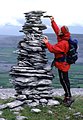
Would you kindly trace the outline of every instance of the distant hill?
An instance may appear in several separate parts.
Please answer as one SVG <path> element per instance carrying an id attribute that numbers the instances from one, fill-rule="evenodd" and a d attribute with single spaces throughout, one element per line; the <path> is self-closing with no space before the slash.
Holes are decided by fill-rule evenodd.
<path id="1" fill-rule="evenodd" d="M 18 36 L 17 35 L 0 35 L 0 46 L 3 46 L 4 45 L 5 46 L 6 45 L 7 46 L 8 45 L 8 46 L 11 46 L 11 47 L 14 46 L 15 47 L 18 43 L 23 38 L 23 35 L 21 35 L 20 36 L 18 35 Z M 47 35 L 49 39 L 51 39 L 51 42 L 53 42 L 54 41 L 55 42 L 54 40 L 52 40 L 52 39 L 56 39 L 56 35 L 54 33 L 45 33 L 45 35 Z M 79 40 L 79 39 L 83 39 L 83 34 L 71 34 L 71 35 L 73 38 L 77 38 Z M 82 42 L 82 41 L 79 41 Z M 12 45 L 12 46 L 11 45 Z"/>
<path id="2" fill-rule="evenodd" d="M 19 35 L 17 36 L 22 35 L 24 34 L 18 31 L 21 30 L 24 23 L 24 21 L 23 21 L 21 26 L 16 26 L 8 24 L 4 25 L 5 26 L 0 26 L 0 35 L 3 35 L 1 34 L 6 35 Z M 83 26 L 75 25 L 77 26 L 68 26 L 71 33 L 76 34 L 74 33 L 79 34 L 83 34 Z M 54 32 L 48 20 L 44 21 L 44 23 L 47 27 L 47 29 L 42 32 L 47 33 L 53 33 Z"/>
<path id="3" fill-rule="evenodd" d="M 22 29 L 22 27 L 21 26 L 17 26 L 9 25 L 3 25 L 5 26 L 0 26 L 0 35 L 18 35 L 18 36 L 23 34 L 18 31 Z"/>
<path id="4" fill-rule="evenodd" d="M 18 36 L 6 35 L 0 35 L 0 47 L 5 46 L 3 47 L 11 46 L 9 47 L 13 47 L 17 46 L 18 42 L 20 41 L 23 36 Z"/>
<path id="5" fill-rule="evenodd" d="M 12 78 L 9 75 L 9 71 L 11 70 L 11 66 L 16 65 L 17 63 L 17 56 L 19 55 L 15 54 L 14 50 L 15 51 L 19 48 L 17 48 L 19 41 L 23 39 L 23 36 L 16 36 L 12 35 L 14 36 L 8 35 L 0 35 L 0 86 L 3 87 L 11 87 L 11 83 L 10 85 L 9 80 L 10 79 Z M 76 85 L 82 87 L 83 87 L 82 82 L 83 84 L 82 80 L 83 82 L 83 35 L 81 34 L 72 34 L 72 37 L 77 38 L 78 38 L 79 44 L 79 58 L 77 62 L 78 63 L 74 65 L 76 66 L 71 66 L 76 68 L 72 68 L 70 72 L 71 72 L 71 78 L 73 75 L 72 81 L 73 79 L 72 84 L 73 86 L 75 83 L 75 88 L 76 86 Z M 48 37 L 50 42 L 53 44 L 56 42 L 56 38 L 55 34 L 46 34 Z M 51 55 L 51 53 L 47 51 L 47 54 L 48 60 L 51 66 L 51 61 L 52 61 L 54 57 L 52 53 Z M 58 87 L 59 86 L 61 85 L 59 84 L 57 78 L 56 81 L 54 79 L 54 85 Z M 77 78 L 76 76 L 77 74 Z M 79 81 L 79 85 L 78 83 Z"/>
<path id="6" fill-rule="evenodd" d="M 6 51 L 8 55 L 9 52 L 8 49 L 12 52 L 14 51 L 11 51 L 17 49 L 18 42 L 23 38 L 23 35 L 21 36 L 7 35 L 0 35 L 0 55 L 2 53 L 2 47 L 4 51 L 3 52 L 4 52 L 3 55 Z M 79 43 L 79 51 L 78 49 L 79 53 L 79 62 L 82 62 L 83 64 L 83 56 L 82 58 L 83 54 L 83 34 L 74 34 L 70 35 L 74 38 L 77 38 Z M 54 44 L 56 40 L 56 38 L 55 34 L 53 34 L 49 33 L 51 34 L 46 34 L 48 37 L 50 42 Z M 12 49 L 9 49 L 10 48 Z"/>

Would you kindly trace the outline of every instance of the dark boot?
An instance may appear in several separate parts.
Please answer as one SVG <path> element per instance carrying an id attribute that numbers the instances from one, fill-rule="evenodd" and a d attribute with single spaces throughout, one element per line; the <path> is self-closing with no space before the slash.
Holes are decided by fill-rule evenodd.
<path id="1" fill-rule="evenodd" d="M 75 100 L 71 97 L 65 97 L 63 101 L 63 102 L 66 107 L 70 107 L 71 105 Z"/>

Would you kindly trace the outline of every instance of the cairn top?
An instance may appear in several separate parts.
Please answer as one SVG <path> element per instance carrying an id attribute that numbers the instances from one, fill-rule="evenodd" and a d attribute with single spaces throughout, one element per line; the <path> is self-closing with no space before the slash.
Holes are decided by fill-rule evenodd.
<path id="1" fill-rule="evenodd" d="M 32 11 L 30 12 L 24 13 L 25 15 L 30 14 L 42 14 L 47 12 L 43 11 Z"/>

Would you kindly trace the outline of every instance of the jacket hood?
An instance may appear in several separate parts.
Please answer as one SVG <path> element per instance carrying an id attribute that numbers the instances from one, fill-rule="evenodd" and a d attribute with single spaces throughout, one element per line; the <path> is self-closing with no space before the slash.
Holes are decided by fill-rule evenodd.
<path id="1" fill-rule="evenodd" d="M 69 31 L 68 27 L 66 26 L 62 26 L 61 28 L 61 32 L 64 34 L 68 33 Z"/>
<path id="2" fill-rule="evenodd" d="M 57 37 L 58 41 L 67 40 L 68 41 L 70 37 L 70 32 L 66 32 L 66 33 L 60 36 L 59 34 Z"/>

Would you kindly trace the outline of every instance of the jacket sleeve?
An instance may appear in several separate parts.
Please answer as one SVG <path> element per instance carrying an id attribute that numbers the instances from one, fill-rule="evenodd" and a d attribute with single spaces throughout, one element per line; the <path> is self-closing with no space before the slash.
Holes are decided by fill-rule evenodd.
<path id="1" fill-rule="evenodd" d="M 46 46 L 51 53 L 56 53 L 54 54 L 59 53 L 63 53 L 64 51 L 62 44 L 63 43 L 58 43 L 54 45 L 53 45 L 48 42 L 47 44 L 46 42 Z"/>
<path id="2" fill-rule="evenodd" d="M 55 21 L 53 20 L 51 23 L 53 29 L 56 34 L 57 35 L 58 35 L 59 29 L 59 28 Z"/>

